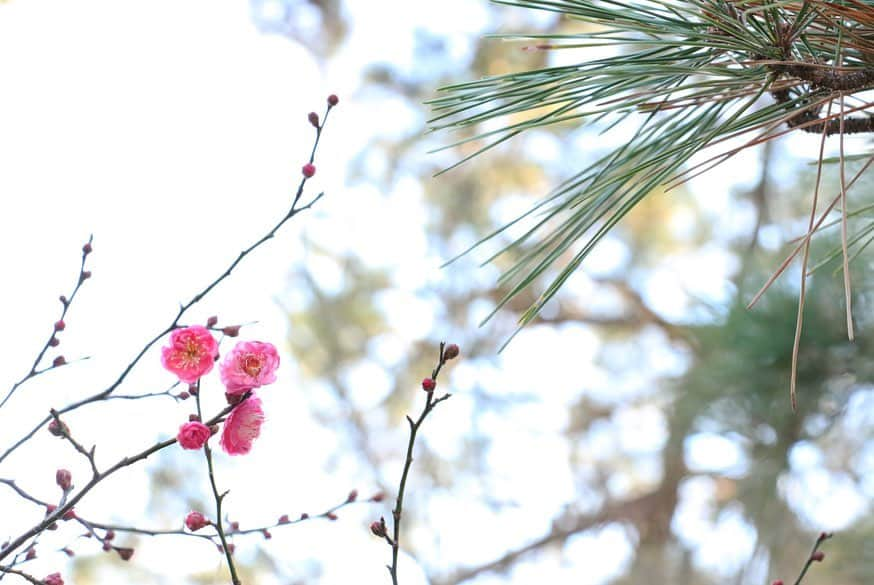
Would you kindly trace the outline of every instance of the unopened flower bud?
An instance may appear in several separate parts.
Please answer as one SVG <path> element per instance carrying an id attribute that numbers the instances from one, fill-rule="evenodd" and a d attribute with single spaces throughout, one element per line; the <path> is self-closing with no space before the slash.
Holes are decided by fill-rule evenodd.
<path id="1" fill-rule="evenodd" d="M 223 328 L 222 331 L 223 334 L 229 337 L 237 337 L 239 334 L 240 328 L 239 324 L 234 326 L 228 326 Z"/>
<path id="2" fill-rule="evenodd" d="M 122 560 L 126 561 L 130 560 L 134 553 L 134 548 L 117 548 L 116 550 Z"/>
<path id="3" fill-rule="evenodd" d="M 309 519 L 309 514 L 307 513 L 302 513 L 300 516 L 300 520 L 305 520 Z"/>
<path id="4" fill-rule="evenodd" d="M 31 560 L 35 559 L 37 555 L 36 552 L 35 548 L 32 548 L 27 551 L 26 556 L 26 560 Z"/>
<path id="5" fill-rule="evenodd" d="M 816 562 L 820 562 L 824 560 L 825 556 L 824 552 L 820 551 L 815 551 L 811 556 L 811 560 L 815 561 Z"/>
<path id="6" fill-rule="evenodd" d="M 189 414 L 188 418 L 189 422 L 199 422 L 201 417 L 196 414 Z"/>
<path id="7" fill-rule="evenodd" d="M 384 500 L 385 494 L 381 492 L 375 494 L 368 499 L 372 502 L 380 502 Z"/>
<path id="8" fill-rule="evenodd" d="M 76 518 L 76 515 L 74 509 L 70 508 L 72 509 L 67 510 L 62 516 L 63 521 L 68 521 Z"/>
<path id="9" fill-rule="evenodd" d="M 42 583 L 45 585 L 64 585 L 63 579 L 59 572 L 55 572 L 43 578 Z"/>
<path id="10" fill-rule="evenodd" d="M 62 437 L 66 434 L 69 434 L 69 428 L 66 424 L 61 421 L 57 419 L 53 419 L 48 426 L 48 431 L 53 435 L 58 437 Z"/>
<path id="11" fill-rule="evenodd" d="M 54 325 L 54 330 L 57 331 L 63 331 L 65 328 L 65 322 L 62 320 L 58 320 Z"/>
<path id="12" fill-rule="evenodd" d="M 302 168 L 302 173 L 306 178 L 310 178 L 314 176 L 316 172 L 316 168 L 314 164 L 310 163 L 306 163 Z"/>
<path id="13" fill-rule="evenodd" d="M 239 522 L 235 521 L 231 522 L 230 523 L 230 529 L 233 533 L 239 530 Z"/>
<path id="14" fill-rule="evenodd" d="M 279 517 L 277 524 L 288 524 L 290 521 L 288 515 L 284 514 Z"/>
<path id="15" fill-rule="evenodd" d="M 370 524 L 370 529 L 372 533 L 376 536 L 381 538 L 386 536 L 387 534 L 386 526 L 383 517 L 379 521 L 375 521 Z"/>
<path id="16" fill-rule="evenodd" d="M 443 356 L 445 360 L 449 360 L 453 359 L 458 356 L 460 351 L 458 345 L 454 344 L 450 344 L 445 347 Z"/>
<path id="17" fill-rule="evenodd" d="M 67 547 L 65 547 L 60 550 L 63 552 L 69 557 L 71 557 L 75 556 L 75 552 L 71 549 Z"/>
<path id="18" fill-rule="evenodd" d="M 312 126 L 316 127 L 317 129 L 319 126 L 319 117 L 317 113 L 315 112 L 310 112 L 308 115 L 308 119 Z"/>
<path id="19" fill-rule="evenodd" d="M 268 540 L 272 538 L 272 534 L 266 529 L 263 529 L 262 532 L 264 538 Z"/>
<path id="20" fill-rule="evenodd" d="M 69 302 L 65 295 L 61 295 L 59 298 L 59 299 L 62 304 L 62 305 L 67 306 Z"/>
<path id="21" fill-rule="evenodd" d="M 83 253 L 86 255 L 90 254 L 93 250 L 92 244 L 90 242 L 85 244 L 84 245 L 82 249 Z"/>
<path id="22" fill-rule="evenodd" d="M 336 521 L 338 518 L 337 514 L 333 512 L 329 512 L 325 514 L 325 517 L 332 521 Z"/>
<path id="23" fill-rule="evenodd" d="M 54 347 L 58 346 L 60 342 L 58 338 L 53 336 L 50 340 L 49 342 L 49 346 Z"/>
<path id="24" fill-rule="evenodd" d="M 433 391 L 436 386 L 436 382 L 430 378 L 424 378 L 421 383 L 423 390 L 429 393 Z"/>
<path id="25" fill-rule="evenodd" d="M 179 399 L 184 400 L 188 399 L 190 396 L 190 395 L 187 391 L 183 391 L 177 395 Z"/>
<path id="26" fill-rule="evenodd" d="M 776 579 L 770 584 L 773 585 L 784 585 L 784 583 L 782 579 Z"/>
<path id="27" fill-rule="evenodd" d="M 112 550 L 112 546 L 111 542 L 104 540 L 102 544 L 102 547 L 103 551 L 108 552 Z"/>
<path id="28" fill-rule="evenodd" d="M 59 367 L 64 365 L 67 363 L 63 355 L 60 355 L 55 358 L 52 363 L 53 367 Z"/>
<path id="29" fill-rule="evenodd" d="M 82 282 L 90 278 L 92 274 L 91 271 L 82 271 L 80 275 L 80 282 Z"/>
<path id="30" fill-rule="evenodd" d="M 104 537 L 105 539 L 110 541 L 114 539 L 116 534 L 115 534 L 114 530 L 110 529 L 108 530 L 107 530 Z"/>
<path id="31" fill-rule="evenodd" d="M 188 391 L 190 395 L 195 396 L 198 394 L 198 389 L 197 385 L 193 384 L 189 386 Z"/>
<path id="32" fill-rule="evenodd" d="M 56 483 L 62 490 L 67 491 L 71 489 L 71 483 L 72 479 L 71 472 L 65 469 L 58 469 L 56 472 Z"/>
<path id="33" fill-rule="evenodd" d="M 216 316 L 211 316 L 207 319 L 206 324 L 206 328 L 211 328 L 215 326 L 218 322 L 218 317 Z"/>
<path id="34" fill-rule="evenodd" d="M 327 99 L 327 103 L 332 107 L 336 106 L 338 104 L 339 100 L 338 96 L 334 94 L 330 94 Z"/>
<path id="35" fill-rule="evenodd" d="M 352 490 L 351 490 L 347 496 L 346 502 L 349 503 L 356 501 L 358 496 L 358 491 L 354 489 Z"/>
<path id="36" fill-rule="evenodd" d="M 210 521 L 199 512 L 193 511 L 185 517 L 185 525 L 193 532 L 198 530 L 210 524 Z"/>

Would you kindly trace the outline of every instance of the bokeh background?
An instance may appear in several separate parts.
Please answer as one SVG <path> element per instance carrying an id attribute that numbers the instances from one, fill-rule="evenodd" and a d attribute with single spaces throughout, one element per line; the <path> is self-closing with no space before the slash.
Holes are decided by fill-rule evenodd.
<path id="1" fill-rule="evenodd" d="M 11 0 L 0 4 L 0 247 L 3 257 L 0 381 L 4 390 L 24 374 L 60 311 L 57 298 L 75 283 L 80 246 L 94 233 L 93 274 L 69 314 L 59 350 L 72 364 L 26 384 L 0 412 L 0 442 L 7 447 L 55 407 L 104 389 L 186 301 L 286 211 L 314 136 L 305 113 L 322 110 L 328 93 L 341 96 L 324 133 L 309 194 L 327 193 L 313 210 L 300 216 L 190 313 L 186 322 L 246 323 L 240 338 L 271 341 L 283 350 L 279 382 L 261 392 L 269 418 L 251 456 L 217 456 L 218 483 L 228 490 L 227 515 L 245 528 L 327 509 L 356 488 L 363 498 L 385 491 L 386 500 L 343 508 L 335 521 L 320 519 L 275 530 L 270 541 L 254 536 L 236 538 L 236 556 L 247 584 L 386 583 L 390 550 L 366 528 L 391 508 L 407 443 L 406 415 L 422 408 L 421 379 L 431 371 L 441 339 L 460 344 L 463 356 L 442 375 L 438 389 L 454 393 L 423 426 L 407 496 L 401 578 L 405 584 L 608 583 L 756 584 L 794 579 L 818 531 L 837 531 L 808 582 L 854 585 L 874 580 L 874 418 L 870 254 L 854 260 L 857 341 L 846 341 L 840 279 L 826 263 L 811 279 L 801 351 L 798 414 L 790 410 L 787 390 L 800 269 L 791 269 L 751 312 L 743 307 L 805 228 L 818 138 L 792 135 L 745 154 L 676 190 L 651 195 L 604 241 L 551 305 L 501 352 L 519 317 L 545 286 L 540 282 L 481 325 L 503 294 L 495 278 L 524 248 L 482 264 L 519 234 L 511 230 L 445 267 L 445 263 L 525 210 L 567 177 L 627 138 L 595 126 L 532 131 L 437 178 L 434 174 L 474 151 L 475 143 L 438 150 L 467 135 L 428 132 L 428 101 L 447 83 L 588 57 L 586 53 L 525 50 L 525 43 L 487 39 L 492 32 L 572 32 L 580 26 L 549 13 L 503 7 L 480 0 L 429 2 L 274 0 L 181 1 Z M 42 537 L 37 558 L 21 567 L 39 576 L 60 570 L 68 583 L 205 584 L 226 582 L 222 558 L 209 543 L 191 537 L 119 535 L 117 543 L 137 548 L 130 563 L 106 554 L 74 524 Z M 171 448 L 107 481 L 76 509 L 85 518 L 146 528 L 178 528 L 189 509 L 212 510 L 205 465 L 200 455 Z M 105 465 L 174 433 L 195 405 L 163 396 L 91 405 L 68 416 L 74 434 Z M 48 501 L 59 496 L 53 473 L 63 466 L 84 484 L 88 464 L 46 431 L 0 464 L 0 474 Z M 43 512 L 1 485 L 2 541 L 39 521 Z M 173 382 L 152 350 L 122 387 L 125 396 L 164 391 Z M 223 405 L 216 374 L 203 383 L 208 412 Z M 851 209 L 871 203 L 870 178 L 852 191 Z M 828 257 L 836 242 L 827 230 L 814 247 L 814 262 Z M 825 176 L 827 194 L 837 189 L 833 167 Z"/>

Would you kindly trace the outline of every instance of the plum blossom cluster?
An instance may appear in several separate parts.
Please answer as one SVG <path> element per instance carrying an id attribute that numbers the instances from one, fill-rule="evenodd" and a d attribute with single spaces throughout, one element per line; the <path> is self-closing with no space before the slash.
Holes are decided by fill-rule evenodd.
<path id="1" fill-rule="evenodd" d="M 220 366 L 220 375 L 228 402 L 235 405 L 224 421 L 220 442 L 222 449 L 231 456 L 249 453 L 255 439 L 259 436 L 264 417 L 261 400 L 254 393 L 255 389 L 275 382 L 280 360 L 275 346 L 269 343 L 257 341 L 240 341 L 225 357 Z M 200 379 L 210 372 L 219 357 L 219 345 L 208 328 L 198 325 L 175 330 L 171 335 L 168 345 L 162 348 L 162 363 L 165 368 L 177 376 L 180 381 L 190 385 L 190 392 L 199 396 Z M 181 426 L 177 435 L 177 440 L 183 449 L 196 450 L 202 448 L 213 434 L 218 431 L 217 427 L 211 428 L 201 422 L 198 415 L 191 415 L 190 420 Z"/>

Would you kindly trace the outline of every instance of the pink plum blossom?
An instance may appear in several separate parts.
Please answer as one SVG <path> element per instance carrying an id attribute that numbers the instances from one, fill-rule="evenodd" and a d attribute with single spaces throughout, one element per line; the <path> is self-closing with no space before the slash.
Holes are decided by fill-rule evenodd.
<path id="1" fill-rule="evenodd" d="M 276 378 L 275 373 L 279 365 L 279 358 L 276 348 L 270 343 L 254 341 L 239 342 L 225 358 L 220 367 L 221 378 L 226 387 L 227 394 L 237 396 L 255 388 L 274 382 Z"/>
<path id="2" fill-rule="evenodd" d="M 192 421 L 184 424 L 180 427 L 177 439 L 181 447 L 185 449 L 193 450 L 202 448 L 211 435 L 210 428 L 202 423 L 197 421 Z"/>
<path id="3" fill-rule="evenodd" d="M 201 512 L 192 511 L 185 517 L 185 523 L 189 530 L 193 532 L 207 526 L 211 523 Z"/>
<path id="4" fill-rule="evenodd" d="M 236 406 L 228 416 L 225 422 L 220 442 L 221 446 L 225 452 L 231 455 L 247 454 L 251 449 L 253 441 L 259 436 L 264 417 L 260 399 L 255 396 L 251 396 Z"/>
<path id="5" fill-rule="evenodd" d="M 214 362 L 218 355 L 218 344 L 209 331 L 204 326 L 197 325 L 173 331 L 170 337 L 170 345 L 162 348 L 162 363 L 166 369 L 178 376 L 181 381 L 188 384 L 194 384 L 202 376 L 206 374 L 212 369 Z"/>

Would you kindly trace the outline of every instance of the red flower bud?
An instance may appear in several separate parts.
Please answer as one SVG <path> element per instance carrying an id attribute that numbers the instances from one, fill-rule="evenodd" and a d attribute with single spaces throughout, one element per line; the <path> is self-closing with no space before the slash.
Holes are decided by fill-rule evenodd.
<path id="1" fill-rule="evenodd" d="M 453 359 L 458 356 L 460 351 L 458 345 L 454 344 L 450 344 L 445 347 L 443 356 L 445 360 L 449 360 Z"/>
<path id="2" fill-rule="evenodd" d="M 333 512 L 329 512 L 325 514 L 325 517 L 332 521 L 334 521 L 338 519 L 338 515 Z"/>
<path id="3" fill-rule="evenodd" d="M 134 552 L 134 548 L 116 548 L 117 552 L 122 560 L 127 561 L 133 556 Z"/>
<path id="4" fill-rule="evenodd" d="M 290 520 L 289 519 L 288 515 L 282 514 L 284 515 L 280 516 L 277 523 L 280 524 L 288 524 Z"/>
<path id="5" fill-rule="evenodd" d="M 264 529 L 263 528 L 262 533 L 265 539 L 269 539 L 268 540 L 272 538 L 272 534 L 266 529 Z"/>
<path id="6" fill-rule="evenodd" d="M 57 331 L 63 331 L 65 328 L 65 322 L 62 320 L 58 320 L 54 325 L 54 330 Z"/>
<path id="7" fill-rule="evenodd" d="M 56 472 L 56 483 L 62 490 L 66 491 L 71 489 L 71 483 L 72 479 L 71 472 L 65 469 L 58 469 Z"/>
<path id="8" fill-rule="evenodd" d="M 230 529 L 233 533 L 239 530 L 239 522 L 235 521 L 231 522 L 230 523 Z"/>
<path id="9" fill-rule="evenodd" d="M 184 391 L 179 394 L 178 393 L 178 398 L 182 400 L 185 400 L 189 398 L 190 396 L 190 394 L 188 392 Z"/>
<path id="10" fill-rule="evenodd" d="M 69 557 L 71 557 L 75 556 L 75 552 L 71 549 L 67 547 L 65 547 L 60 550 L 63 552 Z"/>
<path id="11" fill-rule="evenodd" d="M 64 582 L 59 572 L 55 572 L 43 578 L 42 583 L 45 585 L 64 585 Z"/>
<path id="12" fill-rule="evenodd" d="M 424 378 L 421 383 L 423 390 L 429 393 L 433 391 L 436 386 L 436 382 L 430 378 Z"/>
<path id="13" fill-rule="evenodd" d="M 354 489 L 352 490 L 351 490 L 347 496 L 347 498 L 346 502 L 349 503 L 356 501 L 358 496 L 358 491 Z"/>
<path id="14" fill-rule="evenodd" d="M 84 245 L 82 249 L 83 253 L 86 255 L 90 254 L 93 250 L 93 248 L 90 242 L 85 244 Z"/>
<path id="15" fill-rule="evenodd" d="M 771 585 L 784 585 L 784 583 L 782 579 L 777 579 L 773 581 Z"/>
<path id="16" fill-rule="evenodd" d="M 302 513 L 300 516 L 300 520 L 305 520 L 309 519 L 309 514 L 307 513 Z"/>
<path id="17" fill-rule="evenodd" d="M 310 112 L 308 115 L 308 119 L 312 126 L 316 127 L 317 129 L 319 126 L 319 117 L 317 113 L 315 112 Z"/>
<path id="18" fill-rule="evenodd" d="M 218 316 L 211 316 L 207 319 L 206 323 L 206 327 L 209 328 L 213 327 L 217 324 L 218 320 Z"/>
<path id="19" fill-rule="evenodd" d="M 36 551 L 33 547 L 27 551 L 26 556 L 26 560 L 31 560 L 37 557 Z"/>
<path id="20" fill-rule="evenodd" d="M 239 324 L 234 326 L 228 326 L 223 328 L 222 331 L 223 334 L 229 337 L 237 337 L 239 334 L 240 328 Z"/>
<path id="21" fill-rule="evenodd" d="M 811 556 L 811 560 L 815 561 L 816 562 L 820 562 L 824 560 L 825 556 L 824 552 L 820 551 L 815 551 Z"/>
<path id="22" fill-rule="evenodd" d="M 110 541 L 114 539 L 115 538 L 115 534 L 114 530 L 110 529 L 106 531 L 104 539 Z"/>
<path id="23" fill-rule="evenodd" d="M 90 278 L 92 274 L 91 271 L 82 271 L 80 275 L 80 282 L 82 282 Z"/>
<path id="24" fill-rule="evenodd" d="M 316 172 L 316 168 L 314 164 L 310 163 L 306 163 L 302 168 L 302 173 L 304 177 L 309 178 L 313 177 Z"/>
<path id="25" fill-rule="evenodd" d="M 379 521 L 375 521 L 370 524 L 370 529 L 372 533 L 376 536 L 381 538 L 387 535 L 386 527 L 383 518 Z"/>
<path id="26" fill-rule="evenodd" d="M 199 512 L 193 511 L 185 517 L 185 525 L 193 532 L 209 525 L 211 522 Z"/>
<path id="27" fill-rule="evenodd" d="M 380 502 L 384 500 L 385 494 L 381 492 L 380 492 L 376 494 L 372 496 L 371 495 L 370 501 L 373 502 Z"/>
<path id="28" fill-rule="evenodd" d="M 65 306 L 68 305 L 68 300 L 65 295 L 61 295 L 59 298 L 60 302 Z"/>
<path id="29" fill-rule="evenodd" d="M 200 417 L 196 414 L 189 414 L 188 419 L 189 422 L 198 422 L 200 421 Z"/>
<path id="30" fill-rule="evenodd" d="M 61 421 L 60 423 L 58 419 L 53 419 L 48 426 L 48 431 L 53 435 L 58 437 L 62 437 L 66 434 L 69 434 L 69 427 Z"/>
<path id="31" fill-rule="evenodd" d="M 62 519 L 66 521 L 68 521 L 76 518 L 75 510 L 71 508 L 62 515 Z"/>
<path id="32" fill-rule="evenodd" d="M 53 367 L 59 367 L 65 365 L 67 363 L 63 355 L 59 356 L 57 356 L 53 361 L 52 363 Z"/>
<path id="33" fill-rule="evenodd" d="M 334 107 L 338 104 L 339 100 L 338 96 L 334 94 L 332 94 L 328 96 L 327 101 L 330 107 Z"/>
<path id="34" fill-rule="evenodd" d="M 58 346 L 60 342 L 59 339 L 53 336 L 50 340 L 49 342 L 49 346 L 54 347 Z"/>
<path id="35" fill-rule="evenodd" d="M 112 546 L 110 542 L 105 540 L 104 542 L 103 540 L 102 547 L 103 551 L 108 552 L 112 550 Z"/>

